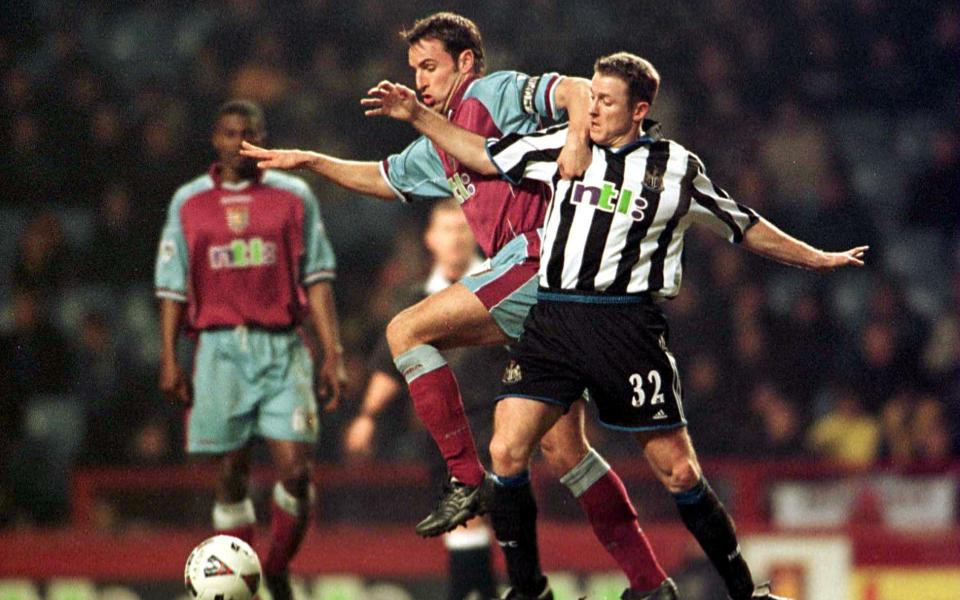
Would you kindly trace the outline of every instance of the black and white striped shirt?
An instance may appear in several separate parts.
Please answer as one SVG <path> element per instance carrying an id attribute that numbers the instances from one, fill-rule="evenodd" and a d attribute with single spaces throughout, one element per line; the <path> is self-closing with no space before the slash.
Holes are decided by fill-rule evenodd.
<path id="1" fill-rule="evenodd" d="M 732 242 L 739 242 L 746 230 L 760 219 L 753 210 L 732 200 L 726 192 L 711 182 L 700 159 L 681 145 L 659 136 L 659 126 L 650 120 L 643 123 L 646 134 L 633 143 L 616 149 L 593 145 L 592 162 L 583 176 L 572 180 L 561 180 L 556 161 L 567 137 L 567 124 L 528 134 L 512 134 L 486 144 L 489 156 L 505 178 L 516 184 L 525 177 L 550 183 L 553 194 L 547 214 L 540 266 L 540 287 L 548 290 L 613 296 L 649 293 L 657 297 L 674 297 L 679 291 L 682 272 L 681 258 L 684 235 L 691 223 L 703 223 Z"/>

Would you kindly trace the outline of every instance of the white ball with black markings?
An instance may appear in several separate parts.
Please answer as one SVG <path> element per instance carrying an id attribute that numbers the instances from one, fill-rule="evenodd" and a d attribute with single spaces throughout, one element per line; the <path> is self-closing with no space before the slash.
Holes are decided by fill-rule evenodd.
<path id="1" fill-rule="evenodd" d="M 184 574 L 184 584 L 191 597 L 200 600 L 251 600 L 258 591 L 262 574 L 259 558 L 253 549 L 241 539 L 225 535 L 218 535 L 207 539 L 196 546 L 187 558 Z"/>

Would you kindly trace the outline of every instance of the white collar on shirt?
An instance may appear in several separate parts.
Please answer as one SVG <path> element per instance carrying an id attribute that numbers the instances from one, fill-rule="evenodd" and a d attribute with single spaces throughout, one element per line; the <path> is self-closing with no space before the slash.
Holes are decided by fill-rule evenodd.
<path id="1" fill-rule="evenodd" d="M 239 191 L 245 189 L 251 185 L 251 181 L 244 179 L 239 181 L 231 183 L 226 181 L 222 182 L 221 187 L 227 190 L 232 191 Z"/>

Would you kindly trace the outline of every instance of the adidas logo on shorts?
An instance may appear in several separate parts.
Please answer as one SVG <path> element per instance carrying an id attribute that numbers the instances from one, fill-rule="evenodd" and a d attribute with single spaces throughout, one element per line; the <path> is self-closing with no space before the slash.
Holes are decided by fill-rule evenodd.
<path id="1" fill-rule="evenodd" d="M 652 417 L 654 420 L 658 420 L 667 419 L 668 415 L 661 409 Z"/>

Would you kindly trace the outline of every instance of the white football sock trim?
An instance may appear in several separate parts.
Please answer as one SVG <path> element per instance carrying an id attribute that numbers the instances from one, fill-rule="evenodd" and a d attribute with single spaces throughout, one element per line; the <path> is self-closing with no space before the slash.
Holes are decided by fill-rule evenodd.
<path id="1" fill-rule="evenodd" d="M 213 525 L 214 529 L 219 531 L 241 527 L 247 525 L 251 525 L 256 523 L 256 517 L 254 507 L 252 500 L 248 497 L 241 501 L 236 503 L 223 503 L 215 502 L 213 507 L 212 516 Z"/>
<path id="2" fill-rule="evenodd" d="M 490 547 L 491 543 L 491 532 L 487 526 L 468 529 L 462 528 L 451 531 L 444 536 L 444 541 L 445 547 L 449 550 L 466 550 Z"/>
<path id="3" fill-rule="evenodd" d="M 286 489 L 281 482 L 277 482 L 274 487 L 273 492 L 273 502 L 284 511 L 295 517 L 300 517 L 303 509 L 303 503 Z M 308 488 L 308 507 L 314 503 L 316 496 L 315 487 L 311 484 Z"/>
<path id="4" fill-rule="evenodd" d="M 611 470 L 610 466 L 592 447 L 581 461 L 567 473 L 560 478 L 560 482 L 566 486 L 577 499 L 590 488 L 597 481 L 603 477 Z"/>

